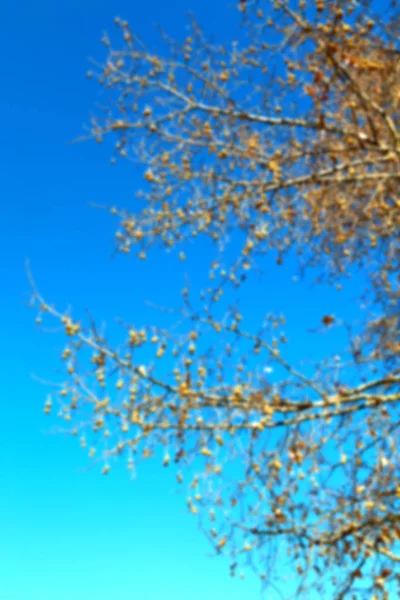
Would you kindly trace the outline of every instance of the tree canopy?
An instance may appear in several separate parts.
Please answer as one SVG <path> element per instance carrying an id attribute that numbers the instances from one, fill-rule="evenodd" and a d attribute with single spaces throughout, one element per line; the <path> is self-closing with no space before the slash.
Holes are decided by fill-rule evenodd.
<path id="1" fill-rule="evenodd" d="M 87 137 L 113 144 L 112 161 L 131 160 L 143 170 L 143 187 L 137 193 L 140 210 L 106 207 L 119 222 L 115 251 L 135 254 L 144 261 L 152 248 L 177 249 L 183 261 L 185 247 L 203 236 L 215 243 L 216 253 L 210 272 L 212 284 L 202 293 L 200 307 L 194 302 L 189 285 L 183 289 L 179 333 L 152 325 L 140 328 L 123 324 L 124 338 L 119 346 L 112 345 L 90 317 L 85 321 L 61 312 L 42 298 L 31 277 L 37 320 L 61 320 L 67 340 L 62 356 L 67 376 L 57 395 L 60 419 L 71 422 L 71 431 L 93 458 L 99 452 L 106 475 L 114 457 L 127 456 L 128 468 L 163 447 L 163 464 L 177 463 L 177 481 L 185 486 L 184 470 L 194 465 L 198 472 L 189 486 L 188 506 L 217 551 L 232 557 L 232 575 L 248 564 L 259 573 L 266 586 L 299 598 L 388 598 L 393 589 L 400 593 L 400 480 L 398 407 L 400 400 L 400 168 L 400 90 L 399 5 L 395 0 L 378 3 L 367 0 L 262 0 L 239 2 L 237 37 L 229 44 L 217 44 L 191 17 L 189 35 L 179 42 L 160 31 L 162 50 L 156 55 L 136 36 L 127 22 L 116 17 L 119 41 L 103 36 L 108 58 L 89 73 L 108 93 L 108 106 L 93 116 Z M 336 326 L 348 332 L 348 343 L 340 353 L 300 366 L 286 358 L 290 341 L 283 314 L 268 314 L 257 331 L 250 330 L 233 299 L 251 282 L 251 274 L 271 255 L 279 266 L 291 260 L 299 273 L 316 272 L 316 283 L 339 290 L 355 272 L 362 275 L 357 321 L 344 323 L 333 314 L 323 314 L 317 336 Z M 219 308 L 223 294 L 233 301 L 222 315 Z M 145 347 L 154 359 L 145 363 L 140 355 Z M 45 412 L 50 413 L 55 399 L 46 401 Z M 258 368 L 266 362 L 273 373 Z"/>

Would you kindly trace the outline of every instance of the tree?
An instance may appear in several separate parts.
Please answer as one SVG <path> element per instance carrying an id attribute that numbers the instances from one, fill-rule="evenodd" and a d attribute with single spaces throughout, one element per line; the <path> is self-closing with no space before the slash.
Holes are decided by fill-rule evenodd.
<path id="1" fill-rule="evenodd" d="M 122 156 L 143 166 L 144 187 L 138 195 L 145 208 L 137 212 L 107 207 L 119 220 L 115 250 L 128 254 L 136 247 L 142 260 L 153 246 L 182 249 L 190 240 L 204 236 L 214 241 L 219 253 L 211 267 L 212 286 L 203 293 L 200 308 L 194 307 L 189 286 L 182 291 L 183 332 L 127 326 L 124 341 L 118 348 L 111 345 L 90 319 L 87 325 L 45 303 L 31 278 L 38 319 L 55 318 L 63 323 L 68 341 L 62 356 L 68 376 L 60 392 L 65 405 L 60 418 L 72 421 L 75 414 L 87 417 L 72 429 L 84 447 L 92 440 L 91 456 L 103 436 L 116 442 L 102 454 L 105 475 L 109 470 L 111 456 L 128 455 L 128 466 L 165 446 L 164 465 L 172 461 L 184 469 L 191 459 L 198 470 L 188 504 L 217 550 L 232 557 L 232 575 L 243 563 L 253 565 L 267 585 L 274 586 L 287 564 L 295 586 L 295 597 L 386 598 L 400 581 L 396 566 L 400 560 L 400 480 L 398 407 L 400 400 L 400 203 L 398 192 L 400 177 L 400 90 L 399 7 L 397 1 L 374 3 L 367 0 L 265 0 L 239 3 L 240 24 L 237 39 L 228 46 L 214 44 L 192 18 L 190 35 L 180 44 L 161 32 L 166 53 L 155 56 L 134 34 L 126 21 L 115 19 L 123 40 L 117 50 L 106 35 L 102 40 L 109 53 L 106 62 L 91 73 L 110 94 L 110 106 L 93 119 L 88 138 L 115 140 L 113 163 Z M 324 314 L 316 336 L 335 326 L 348 332 L 348 346 L 339 354 L 300 368 L 285 358 L 287 344 L 283 315 L 268 315 L 256 333 L 248 330 L 236 304 L 219 316 L 218 308 L 223 292 L 239 294 L 264 256 L 273 256 L 278 265 L 294 258 L 300 272 L 317 272 L 317 284 L 340 288 L 353 273 L 362 273 L 359 319 L 344 324 L 334 314 Z M 170 349 L 174 358 L 173 373 L 159 375 L 160 362 Z M 140 349 L 154 346 L 154 362 L 141 364 Z M 260 372 L 256 364 L 267 359 L 274 373 Z M 77 368 L 89 355 L 92 366 L 86 373 Z M 216 338 L 221 341 L 222 355 L 216 356 Z M 48 399 L 44 411 L 50 414 L 52 402 Z M 227 474 L 234 463 L 234 482 Z"/>

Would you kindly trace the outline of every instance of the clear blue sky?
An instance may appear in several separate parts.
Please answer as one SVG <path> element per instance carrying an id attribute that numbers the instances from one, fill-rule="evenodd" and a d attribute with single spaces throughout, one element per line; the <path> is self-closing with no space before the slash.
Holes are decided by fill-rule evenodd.
<path id="1" fill-rule="evenodd" d="M 193 9 L 209 30 L 226 33 L 226 23 L 211 0 L 185 0 L 141 2 L 137 0 L 62 0 L 58 2 L 22 0 L 1 3 L 0 28 L 2 92 L 0 96 L 2 123 L 0 132 L 1 172 L 0 262 L 2 287 L 0 367 L 2 382 L 0 437 L 0 600 L 204 600 L 258 598 L 259 582 L 249 573 L 244 581 L 230 578 L 226 560 L 208 557 L 210 547 L 197 528 L 196 519 L 187 512 L 184 496 L 176 496 L 174 474 L 155 463 L 140 464 L 138 478 L 132 482 L 122 465 L 105 478 L 96 469 L 83 473 L 79 469 L 87 465 L 86 455 L 72 438 L 44 434 L 51 426 L 42 411 L 47 389 L 31 377 L 32 373 L 47 379 L 58 379 L 58 351 L 64 343 L 61 336 L 40 333 L 34 326 L 34 313 L 24 305 L 29 293 L 23 262 L 29 256 L 36 281 L 45 297 L 62 310 L 70 303 L 79 317 L 87 306 L 97 318 L 111 321 L 115 315 L 145 325 L 159 316 L 142 304 L 144 299 L 160 302 L 172 306 L 179 302 L 178 290 L 183 287 L 182 266 L 176 258 L 155 253 L 145 265 L 120 256 L 110 261 L 115 225 L 107 214 L 91 209 L 88 202 L 129 204 L 138 179 L 128 164 L 109 167 L 109 149 L 90 143 L 70 145 L 66 142 L 80 135 L 99 94 L 98 85 L 85 79 L 89 57 L 104 58 L 100 37 L 105 29 L 112 32 L 115 14 L 128 19 L 136 33 L 151 44 L 155 42 L 153 22 L 160 23 L 174 35 L 183 30 L 185 9 Z M 276 307 L 290 313 L 295 330 L 306 316 L 315 327 L 323 313 L 337 310 L 334 298 L 327 291 L 297 292 L 293 281 L 283 284 L 278 273 L 271 272 L 256 305 L 251 294 L 246 297 L 254 318 Z M 195 282 L 203 282 L 208 267 L 193 252 L 186 268 Z M 299 305 L 308 297 L 306 310 Z M 299 349 L 306 342 L 298 337 Z"/>

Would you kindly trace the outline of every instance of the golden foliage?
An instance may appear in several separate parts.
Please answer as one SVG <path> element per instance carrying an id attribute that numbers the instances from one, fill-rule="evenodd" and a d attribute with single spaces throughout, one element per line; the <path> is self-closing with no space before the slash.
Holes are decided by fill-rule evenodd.
<path id="1" fill-rule="evenodd" d="M 230 265 L 213 262 L 201 310 L 193 310 L 188 286 L 182 292 L 182 315 L 189 329 L 183 337 L 156 328 L 127 327 L 124 342 L 115 348 L 107 344 L 92 322 L 87 327 L 45 303 L 32 281 L 38 323 L 52 318 L 61 322 L 69 341 L 62 354 L 67 377 L 57 398 L 60 419 L 67 421 L 86 410 L 85 417 L 72 429 L 93 458 L 100 431 L 108 448 L 99 458 L 107 475 L 112 458 L 127 454 L 130 471 L 137 457 L 148 458 L 164 447 L 162 464 L 185 468 L 189 455 L 205 468 L 193 481 L 188 507 L 193 514 L 206 515 L 204 529 L 218 551 L 229 554 L 237 564 L 250 562 L 268 585 L 267 571 L 277 577 L 285 559 L 296 579 L 297 597 L 308 598 L 314 591 L 351 599 L 361 584 L 360 598 L 387 598 L 398 582 L 395 566 L 400 560 L 400 472 L 398 407 L 400 400 L 400 129 L 400 52 L 398 46 L 399 11 L 395 3 L 385 2 L 380 15 L 372 2 L 266 0 L 261 3 L 241 2 L 241 41 L 224 46 L 209 44 L 196 22 L 180 51 L 171 41 L 171 54 L 154 57 L 135 36 L 126 21 L 115 20 L 122 35 L 122 49 L 113 49 L 107 36 L 103 40 L 109 54 L 103 69 L 90 75 L 113 94 L 111 108 L 92 121 L 92 136 L 99 141 L 115 139 L 114 159 L 133 158 L 143 166 L 144 187 L 139 194 L 146 207 L 136 213 L 109 207 L 121 224 L 116 236 L 117 250 L 128 254 L 135 245 L 143 261 L 155 244 L 167 249 L 178 247 L 180 260 L 187 258 L 181 247 L 200 235 L 222 244 L 228 233 L 243 232 L 246 239 Z M 248 331 L 236 306 L 218 319 L 215 308 L 224 293 L 243 287 L 256 267 L 256 257 L 273 252 L 280 266 L 290 251 L 297 256 L 300 268 L 318 267 L 321 280 L 341 288 L 346 275 L 358 267 L 366 280 L 363 300 L 369 305 L 356 329 L 329 313 L 319 315 L 321 336 L 340 326 L 350 331 L 350 345 L 340 354 L 316 363 L 313 375 L 286 360 L 290 346 L 283 319 L 273 314 L 257 334 Z M 174 367 L 170 375 L 157 375 L 159 365 L 172 356 Z M 159 360 L 143 365 L 137 355 L 145 348 Z M 224 477 L 233 462 L 239 475 L 234 483 Z M 81 373 L 85 355 L 92 367 L 87 373 Z M 55 403 L 48 399 L 43 412 L 50 414 Z M 217 357 L 215 340 L 220 340 L 224 350 Z M 266 364 L 264 376 L 253 367 Z"/>

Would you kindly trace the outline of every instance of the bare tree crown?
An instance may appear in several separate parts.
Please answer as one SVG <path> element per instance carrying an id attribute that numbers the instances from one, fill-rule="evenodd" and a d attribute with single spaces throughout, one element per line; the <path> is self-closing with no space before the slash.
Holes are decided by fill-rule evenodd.
<path id="1" fill-rule="evenodd" d="M 38 321 L 51 317 L 62 322 L 68 340 L 62 355 L 68 375 L 57 397 L 61 416 L 93 457 L 102 443 L 103 473 L 109 472 L 113 457 L 124 455 L 131 470 L 139 457 L 146 458 L 164 447 L 163 465 L 177 464 L 177 481 L 183 484 L 185 467 L 194 465 L 199 472 L 189 486 L 188 506 L 217 550 L 232 557 L 232 575 L 251 564 L 274 595 L 278 583 L 295 597 L 388 598 L 399 592 L 400 520 L 399 404 L 400 400 L 400 199 L 400 96 L 399 3 L 342 0 L 240 2 L 238 38 L 227 46 L 211 41 L 193 18 L 189 34 L 181 43 L 160 32 L 164 52 L 155 55 L 135 35 L 126 21 L 115 19 L 122 39 L 116 49 L 104 35 L 108 58 L 89 73 L 109 92 L 110 105 L 93 118 L 88 137 L 114 141 L 112 162 L 124 158 L 142 166 L 143 184 L 137 195 L 143 208 L 135 212 L 110 205 L 108 209 L 119 221 L 115 250 L 125 253 L 136 252 L 143 261 L 153 247 L 177 248 L 183 261 L 185 243 L 203 235 L 214 241 L 219 255 L 211 266 L 212 285 L 203 295 L 201 309 L 194 309 L 189 287 L 184 289 L 180 315 L 187 330 L 179 334 L 152 326 L 139 328 L 123 324 L 126 332 L 122 345 L 113 347 L 91 319 L 83 323 L 45 303 L 31 279 Z M 223 293 L 239 292 L 263 256 L 271 253 L 279 265 L 295 255 L 300 269 L 317 268 L 320 283 L 340 287 L 350 272 L 360 270 L 366 279 L 359 325 L 339 324 L 349 331 L 349 345 L 342 353 L 315 363 L 312 374 L 286 360 L 285 317 L 270 314 L 257 332 L 248 331 L 236 305 L 220 319 L 216 308 Z M 172 354 L 174 366 L 169 376 L 159 375 L 159 365 Z M 141 348 L 154 347 L 154 360 L 147 365 L 140 361 Z M 268 362 L 275 376 L 255 368 L 254 356 Z M 320 329 L 337 326 L 335 315 L 325 314 Z M 224 258 L 224 252 L 232 238 L 238 251 Z M 222 352 L 217 356 L 210 336 L 220 339 Z M 54 400 L 48 399 L 44 411 L 50 414 Z"/>

